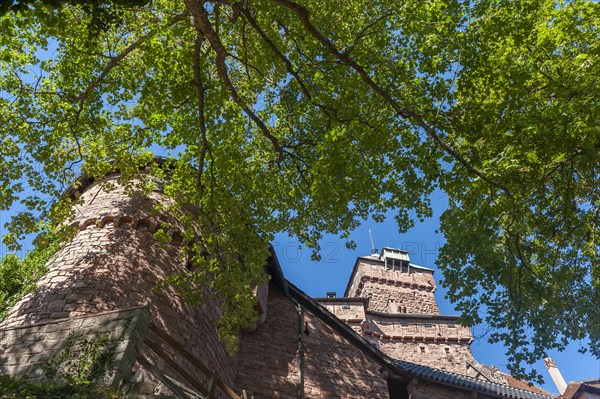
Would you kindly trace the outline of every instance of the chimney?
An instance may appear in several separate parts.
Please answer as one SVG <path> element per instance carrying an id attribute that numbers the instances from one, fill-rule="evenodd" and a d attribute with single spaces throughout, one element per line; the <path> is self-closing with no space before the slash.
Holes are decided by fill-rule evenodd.
<path id="1" fill-rule="evenodd" d="M 564 379 L 556 365 L 556 363 L 549 357 L 544 359 L 545 364 L 548 371 L 554 383 L 558 389 L 561 395 L 566 391 L 567 385 Z"/>

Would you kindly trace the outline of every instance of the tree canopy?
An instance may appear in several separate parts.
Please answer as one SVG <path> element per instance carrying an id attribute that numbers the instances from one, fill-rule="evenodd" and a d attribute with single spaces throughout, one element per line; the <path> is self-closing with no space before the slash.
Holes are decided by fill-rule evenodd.
<path id="1" fill-rule="evenodd" d="M 116 1 L 22 0 L 3 6 L 0 54 L 0 209 L 5 210 L 19 202 L 27 208 L 8 223 L 12 233 L 4 241 L 15 245 L 25 232 L 55 230 L 69 207 L 59 195 L 80 171 L 98 177 L 117 166 L 129 180 L 154 150 L 174 154 L 167 192 L 198 210 L 194 218 L 203 234 L 189 249 L 193 261 L 201 265 L 195 273 L 172 278 L 181 289 L 204 282 L 220 294 L 225 312 L 220 324 L 225 337 L 233 337 L 237 328 L 252 322 L 251 287 L 260 280 L 269 241 L 277 231 L 296 235 L 318 252 L 321 234 L 334 232 L 345 238 L 365 218 L 380 220 L 393 209 L 401 232 L 432 213 L 428 195 L 438 187 L 448 195 L 449 205 L 440 222 L 446 240 L 437 262 L 451 298 L 469 323 L 487 322 L 492 328 L 491 340 L 505 343 L 512 373 L 532 378 L 536 373 L 525 365 L 542 358 L 549 349 L 562 349 L 569 340 L 589 338 L 591 352 L 600 357 L 599 231 L 600 215 L 600 71 L 599 4 L 589 1 L 434 0 L 401 2 L 386 0 L 323 2 L 296 0 L 217 1 L 181 0 Z"/>

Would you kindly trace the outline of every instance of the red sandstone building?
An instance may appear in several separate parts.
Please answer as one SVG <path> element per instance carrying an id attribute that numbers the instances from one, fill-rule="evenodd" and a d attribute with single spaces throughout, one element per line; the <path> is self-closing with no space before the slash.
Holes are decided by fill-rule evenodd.
<path id="1" fill-rule="evenodd" d="M 171 215 L 152 212 L 155 204 L 168 200 L 161 194 L 127 196 L 122 188 L 107 192 L 92 182 L 83 180 L 76 194 L 84 199 L 72 223 L 78 227 L 78 234 L 49 261 L 49 271 L 39 282 L 36 290 L 18 303 L 0 325 L 0 374 L 25 375 L 34 380 L 44 380 L 45 365 L 66 349 L 75 340 L 109 334 L 115 337 L 110 369 L 102 381 L 107 385 L 120 388 L 128 398 L 174 397 L 187 398 L 409 398 L 415 399 L 492 398 L 544 399 L 552 395 L 475 361 L 470 350 L 472 338 L 469 329 L 456 324 L 456 317 L 440 315 L 434 296 L 435 286 L 432 270 L 411 264 L 407 252 L 385 247 L 381 253 L 357 259 L 344 297 L 310 298 L 285 278 L 274 254 L 267 262 L 270 284 L 256 289 L 256 303 L 262 317 L 254 330 L 242 333 L 240 349 L 234 356 L 228 355 L 218 340 L 215 322 L 218 316 L 215 307 L 190 308 L 173 291 L 157 292 L 152 288 L 166 275 L 185 270 L 184 260 L 177 256 L 180 244 L 176 239 L 167 245 L 159 245 L 152 235 L 159 223 L 171 225 L 175 237 L 180 224 Z"/>

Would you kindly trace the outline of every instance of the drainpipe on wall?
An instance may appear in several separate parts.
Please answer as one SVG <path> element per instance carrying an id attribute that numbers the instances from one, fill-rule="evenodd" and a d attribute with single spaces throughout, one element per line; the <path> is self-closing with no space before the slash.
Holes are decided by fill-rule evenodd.
<path id="1" fill-rule="evenodd" d="M 545 364 L 548 371 L 554 383 L 558 389 L 561 395 L 566 391 L 567 385 L 563 377 L 555 363 L 550 357 L 544 359 Z"/>
<path id="2" fill-rule="evenodd" d="M 290 296 L 291 301 L 296 304 L 298 315 L 297 325 L 298 353 L 298 378 L 297 395 L 297 399 L 304 399 L 304 371 L 303 373 L 304 365 L 304 353 L 303 336 L 304 318 L 302 306 L 294 298 Z"/>

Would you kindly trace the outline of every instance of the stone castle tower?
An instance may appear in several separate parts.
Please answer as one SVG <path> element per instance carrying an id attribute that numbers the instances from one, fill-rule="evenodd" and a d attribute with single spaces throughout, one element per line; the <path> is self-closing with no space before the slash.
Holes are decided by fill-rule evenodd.
<path id="1" fill-rule="evenodd" d="M 214 305 L 191 309 L 173 289 L 156 290 L 157 284 L 167 275 L 186 271 L 186 260 L 181 255 L 182 236 L 183 227 L 176 217 L 166 212 L 156 212 L 156 205 L 169 203 L 170 199 L 158 189 L 150 193 L 128 189 L 118 184 L 118 175 L 105 178 L 104 182 L 113 185 L 110 190 L 83 175 L 67 194 L 80 199 L 80 205 L 76 206 L 70 224 L 76 228 L 76 235 L 47 262 L 48 271 L 37 283 L 37 289 L 18 302 L 0 324 L 0 356 L 0 370 L 11 374 L 41 377 L 41 365 L 48 362 L 47 353 L 64 350 L 67 335 L 75 333 L 77 338 L 94 339 L 105 333 L 111 333 L 115 338 L 122 333 L 129 337 L 117 347 L 117 360 L 108 385 L 115 385 L 123 380 L 127 381 L 137 370 L 138 380 L 146 381 L 137 387 L 140 397 L 144 397 L 143 393 L 160 393 L 163 387 L 171 385 L 171 391 L 178 389 L 168 381 L 160 381 L 148 372 L 148 368 L 160 369 L 161 373 L 183 364 L 191 379 L 203 383 L 210 378 L 198 367 L 191 366 L 169 342 L 185 345 L 185 352 L 194 359 L 203 359 L 197 363 L 210 364 L 226 384 L 233 384 L 235 359 L 227 354 L 219 340 L 215 324 L 218 317 L 218 309 Z M 167 244 L 161 244 L 152 236 L 159 226 L 166 229 L 173 239 Z M 168 359 L 177 359 L 177 364 L 169 364 Z"/>
<path id="2" fill-rule="evenodd" d="M 352 271 L 344 297 L 340 298 L 331 297 L 319 299 L 320 303 L 350 326 L 367 340 L 391 358 L 412 362 L 460 374 L 497 382 L 504 382 L 502 376 L 475 360 L 470 349 L 473 338 L 469 328 L 456 323 L 458 316 L 441 315 L 434 295 L 436 287 L 432 269 L 411 264 L 408 252 L 399 249 L 384 247 L 380 254 L 358 257 Z"/>

